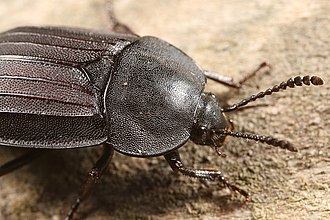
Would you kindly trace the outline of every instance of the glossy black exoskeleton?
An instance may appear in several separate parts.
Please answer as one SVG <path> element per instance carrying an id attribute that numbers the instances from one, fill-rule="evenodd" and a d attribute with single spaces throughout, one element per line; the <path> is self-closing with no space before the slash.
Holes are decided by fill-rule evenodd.
<path id="1" fill-rule="evenodd" d="M 132 34 L 123 34 L 71 28 L 47 27 L 20 27 L 0 34 L 0 144 L 15 147 L 23 147 L 35 149 L 28 154 L 7 163 L 0 167 L 1 176 L 27 163 L 38 153 L 38 149 L 62 149 L 104 145 L 104 153 L 90 173 L 89 177 L 67 217 L 70 219 L 82 200 L 86 197 L 91 187 L 103 172 L 112 156 L 114 150 L 130 156 L 147 157 L 163 155 L 174 170 L 189 176 L 220 181 L 232 190 L 238 192 L 249 199 L 248 193 L 227 181 L 219 170 L 198 170 L 186 168 L 182 163 L 177 149 L 190 139 L 197 144 L 213 146 L 216 150 L 222 145 L 227 135 L 251 139 L 293 151 L 297 150 L 290 143 L 266 136 L 234 132 L 230 122 L 224 112 L 236 110 L 250 102 L 276 92 L 304 84 L 322 85 L 322 79 L 316 76 L 295 77 L 272 88 L 243 100 L 239 103 L 225 108 L 221 107 L 213 94 L 203 92 L 208 77 L 226 85 L 239 88 L 243 82 L 236 84 L 229 78 L 204 71 L 187 55 L 173 46 L 155 37 L 142 37 Z M 265 67 L 264 63 L 259 69 Z"/>

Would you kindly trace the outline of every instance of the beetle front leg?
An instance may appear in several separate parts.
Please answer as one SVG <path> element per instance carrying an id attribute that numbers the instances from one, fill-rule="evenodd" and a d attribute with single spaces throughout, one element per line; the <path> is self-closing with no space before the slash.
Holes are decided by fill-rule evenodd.
<path id="1" fill-rule="evenodd" d="M 234 185 L 228 181 L 226 179 L 223 175 L 221 171 L 216 169 L 212 170 L 213 169 L 194 169 L 186 168 L 183 164 L 180 158 L 179 152 L 178 151 L 174 151 L 169 153 L 164 156 L 173 170 L 181 173 L 188 176 L 200 179 L 207 179 L 213 181 L 218 181 L 220 182 L 226 186 L 232 191 L 234 191 L 239 193 L 244 196 L 247 200 L 250 200 L 250 194 L 246 191 Z"/>
<path id="2" fill-rule="evenodd" d="M 244 78 L 243 78 L 238 82 L 234 82 L 232 77 L 224 76 L 217 73 L 205 71 L 204 74 L 207 78 L 214 80 L 229 87 L 240 89 L 245 82 L 257 74 L 258 72 L 267 67 L 270 68 L 270 66 L 268 63 L 264 62 L 257 67 L 257 68 L 251 72 L 246 74 Z"/>
<path id="3" fill-rule="evenodd" d="M 65 220 L 69 220 L 73 218 L 74 214 L 77 210 L 81 202 L 87 198 L 90 194 L 93 187 L 101 177 L 108 165 L 113 155 L 113 149 L 111 145 L 105 143 L 104 146 L 103 153 L 89 173 L 89 175 L 87 179 L 83 185 L 81 187 L 77 198 L 75 202 L 71 207 L 71 208 L 67 214 Z"/>

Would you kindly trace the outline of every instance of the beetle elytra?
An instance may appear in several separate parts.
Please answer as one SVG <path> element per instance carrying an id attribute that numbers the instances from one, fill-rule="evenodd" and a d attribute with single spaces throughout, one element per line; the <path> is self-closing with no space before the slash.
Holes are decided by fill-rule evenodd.
<path id="1" fill-rule="evenodd" d="M 178 149 L 190 139 L 197 144 L 210 146 L 218 150 L 223 144 L 227 135 L 251 139 L 293 151 L 297 150 L 290 143 L 271 137 L 233 131 L 225 112 L 234 111 L 257 99 L 286 89 L 304 85 L 323 85 L 322 79 L 317 76 L 295 77 L 228 107 L 221 107 L 213 94 L 204 92 L 207 77 L 223 84 L 238 88 L 244 83 L 234 83 L 231 79 L 202 70 L 193 60 L 180 50 L 166 42 L 154 37 L 140 37 L 136 35 L 94 31 L 72 28 L 46 27 L 20 27 L 0 34 L 0 144 L 15 147 L 25 147 L 33 150 L 28 154 L 0 166 L 0 176 L 23 165 L 40 153 L 39 149 L 62 149 L 104 145 L 103 155 L 97 162 L 76 201 L 67 215 L 67 219 L 71 219 L 82 200 L 86 198 L 91 187 L 104 171 L 112 156 L 114 150 L 127 155 L 139 157 L 164 156 L 173 170 L 188 176 L 218 181 L 247 198 L 249 193 L 226 180 L 220 170 L 192 169 L 185 167 L 181 161 Z M 267 65 L 262 64 L 258 70 Z"/>

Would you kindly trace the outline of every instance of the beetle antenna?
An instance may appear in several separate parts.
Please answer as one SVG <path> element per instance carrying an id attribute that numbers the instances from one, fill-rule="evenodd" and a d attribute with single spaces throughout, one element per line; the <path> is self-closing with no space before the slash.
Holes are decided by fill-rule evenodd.
<path id="1" fill-rule="evenodd" d="M 225 135 L 247 139 L 258 141 L 262 143 L 266 143 L 266 144 L 270 145 L 284 149 L 286 149 L 293 152 L 297 152 L 298 151 L 290 142 L 283 140 L 279 140 L 270 136 L 266 136 L 249 133 L 244 133 L 233 131 L 225 130 L 221 130 L 219 131 L 215 131 L 216 134 Z"/>
<path id="2" fill-rule="evenodd" d="M 255 95 L 253 95 L 248 98 L 244 99 L 238 103 L 222 109 L 222 112 L 227 112 L 236 110 L 241 107 L 247 105 L 248 103 L 256 100 L 262 98 L 267 95 L 278 92 L 282 90 L 286 90 L 287 87 L 292 88 L 296 86 L 300 86 L 305 85 L 309 86 L 311 84 L 316 85 L 314 86 L 323 85 L 323 81 L 320 77 L 316 76 L 309 77 L 309 75 L 307 75 L 302 77 L 298 76 L 292 79 L 292 78 L 288 79 L 286 82 L 284 81 L 278 85 L 273 86 L 273 87 L 266 90 Z"/>

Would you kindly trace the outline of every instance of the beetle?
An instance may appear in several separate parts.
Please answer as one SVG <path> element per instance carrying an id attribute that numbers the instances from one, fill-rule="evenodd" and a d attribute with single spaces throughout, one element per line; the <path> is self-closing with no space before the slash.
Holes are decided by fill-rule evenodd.
<path id="1" fill-rule="evenodd" d="M 40 154 L 43 149 L 65 149 L 103 145 L 103 153 L 92 169 L 77 198 L 67 215 L 67 219 L 71 219 L 81 203 L 87 196 L 93 185 L 102 175 L 112 157 L 114 151 L 134 157 L 143 157 L 164 156 L 173 170 L 188 176 L 221 182 L 230 189 L 250 199 L 249 193 L 231 183 L 225 178 L 220 170 L 208 169 L 191 169 L 184 166 L 178 151 L 190 138 L 195 144 L 212 146 L 221 155 L 219 149 L 223 144 L 227 136 L 239 137 L 254 140 L 292 151 L 298 151 L 291 143 L 268 136 L 233 131 L 232 122 L 226 117 L 226 112 L 235 111 L 258 99 L 286 89 L 304 85 L 323 85 L 323 80 L 317 76 L 298 76 L 227 107 L 220 106 L 215 95 L 203 91 L 208 77 L 230 87 L 240 88 L 245 81 L 268 64 L 263 63 L 246 78 L 239 83 L 235 83 L 231 78 L 202 70 L 192 59 L 179 49 L 160 39 L 148 36 L 141 37 L 131 33 L 118 33 L 62 27 L 19 27 L 0 34 L 0 144 L 13 147 L 23 147 L 32 149 L 29 153 L 6 163 L 0 167 L 0 176 L 12 171 L 27 163 Z"/>

